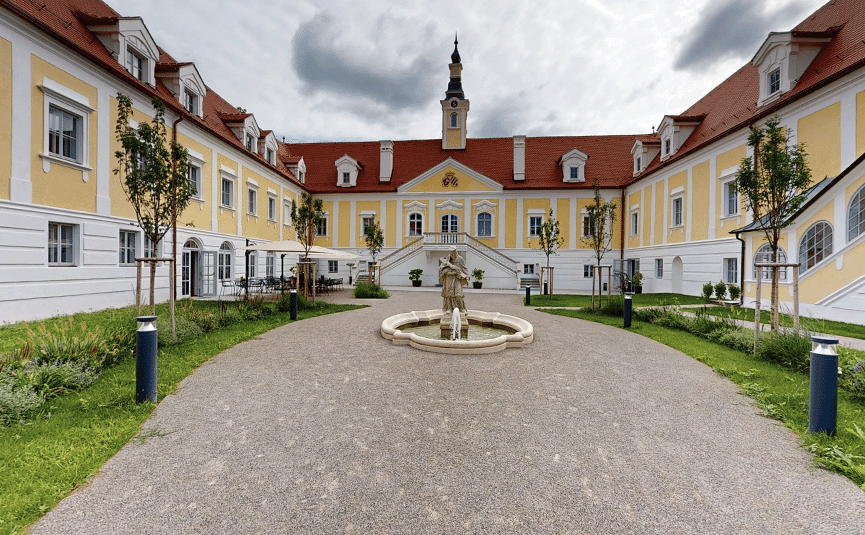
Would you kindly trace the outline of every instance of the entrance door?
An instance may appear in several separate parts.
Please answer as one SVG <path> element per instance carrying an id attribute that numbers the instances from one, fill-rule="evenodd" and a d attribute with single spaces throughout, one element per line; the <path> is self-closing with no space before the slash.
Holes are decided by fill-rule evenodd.
<path id="1" fill-rule="evenodd" d="M 682 293 L 683 279 L 683 262 L 681 258 L 677 256 L 673 259 L 672 266 L 672 272 L 671 277 L 672 287 L 671 289 L 673 293 Z"/>
<path id="2" fill-rule="evenodd" d="M 441 218 L 441 231 L 443 234 L 443 243 L 457 243 L 457 237 L 456 235 L 459 231 L 458 217 L 454 214 L 444 214 Z"/>
<path id="3" fill-rule="evenodd" d="M 198 287 L 200 284 L 199 272 L 200 273 L 198 244 L 193 240 L 188 240 L 184 245 L 182 253 L 181 274 L 181 296 L 186 297 L 194 296 L 198 295 Z"/>
<path id="4" fill-rule="evenodd" d="M 199 271 L 199 295 L 203 297 L 211 297 L 216 295 L 217 291 L 217 278 L 216 274 L 217 264 L 217 251 L 203 251 L 199 255 L 201 265 Z"/>

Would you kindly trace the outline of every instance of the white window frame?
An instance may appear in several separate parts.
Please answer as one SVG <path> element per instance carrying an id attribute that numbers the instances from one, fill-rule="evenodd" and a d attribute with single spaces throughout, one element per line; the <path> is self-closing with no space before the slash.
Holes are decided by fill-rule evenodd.
<path id="1" fill-rule="evenodd" d="M 671 197 L 670 206 L 670 229 L 676 229 L 684 226 L 684 195 L 680 193 Z M 677 203 L 679 208 L 677 213 Z"/>
<path id="2" fill-rule="evenodd" d="M 48 225 L 47 240 L 47 265 L 53 267 L 67 267 L 76 266 L 78 262 L 79 226 L 74 224 L 50 221 Z M 62 241 L 62 228 L 68 228 L 68 241 Z M 66 261 L 61 260 L 63 247 L 68 247 L 68 253 Z M 52 226 L 56 228 L 55 235 L 57 240 L 52 244 L 51 237 L 51 233 Z M 54 249 L 54 256 L 55 260 L 52 262 L 52 249 Z"/>
<path id="3" fill-rule="evenodd" d="M 200 116 L 200 96 L 196 93 L 188 89 L 184 89 L 184 108 L 189 112 L 197 116 Z"/>
<path id="4" fill-rule="evenodd" d="M 236 178 L 224 173 L 221 175 L 220 188 L 220 207 L 227 209 L 234 210 L 235 208 L 235 200 Z M 227 191 L 229 195 L 228 203 L 225 202 L 225 195 Z M 225 188 L 226 184 L 230 185 L 228 189 Z"/>
<path id="5" fill-rule="evenodd" d="M 256 251 L 250 251 L 246 258 L 245 269 L 245 275 L 251 278 L 256 277 L 257 255 L 258 256 Z"/>
<path id="6" fill-rule="evenodd" d="M 257 217 L 257 194 L 258 188 L 250 183 L 247 183 L 247 215 Z"/>
<path id="7" fill-rule="evenodd" d="M 494 237 L 493 226 L 493 221 L 494 219 L 492 213 L 484 211 L 477 213 L 475 219 L 476 229 L 476 236 L 480 238 L 489 238 Z M 481 233 L 481 216 L 489 216 L 489 226 L 488 233 L 484 234 Z"/>
<path id="8" fill-rule="evenodd" d="M 569 166 L 569 179 L 572 181 L 580 181 L 580 174 L 581 166 Z"/>
<path id="9" fill-rule="evenodd" d="M 634 237 L 639 235 L 639 210 L 632 210 L 630 215 L 630 219 L 631 229 L 630 236 Z"/>
<path id="10" fill-rule="evenodd" d="M 191 198 L 203 201 L 202 180 L 202 168 L 198 165 L 189 162 L 188 166 L 187 177 L 194 187 L 195 191 Z"/>
<path id="11" fill-rule="evenodd" d="M 523 274 L 526 275 L 534 275 L 535 273 L 535 265 L 530 263 L 525 263 L 527 264 L 523 264 Z"/>
<path id="12" fill-rule="evenodd" d="M 584 264 L 583 267 L 583 277 L 586 278 L 592 278 L 594 272 L 595 266 L 591 264 Z"/>
<path id="13" fill-rule="evenodd" d="M 146 234 L 142 233 L 142 257 L 147 258 L 159 258 L 163 240 L 157 241 L 157 246 L 154 248 L 150 239 Z"/>
<path id="14" fill-rule="evenodd" d="M 739 207 L 740 204 L 739 193 L 735 186 L 736 178 L 733 176 L 729 178 L 722 180 L 721 184 L 722 188 L 722 217 L 735 217 L 740 214 Z M 733 212 L 729 211 L 730 205 L 730 190 L 732 190 L 735 195 L 735 211 Z"/>
<path id="15" fill-rule="evenodd" d="M 326 211 L 320 219 L 315 229 L 315 237 L 327 237 L 329 228 L 328 221 L 328 215 Z"/>
<path id="16" fill-rule="evenodd" d="M 275 165 L 274 152 L 273 148 L 267 147 L 265 149 L 266 160 L 269 164 L 274 165 Z"/>
<path id="17" fill-rule="evenodd" d="M 739 285 L 739 259 L 735 257 L 730 257 L 728 258 L 724 258 L 722 263 L 723 269 L 722 277 L 725 283 Z"/>
<path id="18" fill-rule="evenodd" d="M 292 200 L 284 198 L 284 219 L 283 224 L 286 226 L 291 226 L 292 222 L 291 220 L 292 204 Z"/>
<path id="19" fill-rule="evenodd" d="M 803 274 L 809 270 L 825 261 L 834 254 L 834 228 L 827 220 L 821 220 L 814 223 L 804 231 L 798 243 L 798 253 L 797 257 L 800 264 L 800 274 Z M 819 249 L 820 257 L 809 264 L 808 260 L 809 258 L 808 251 L 813 248 L 808 245 L 809 237 L 810 232 L 817 233 L 818 225 L 822 230 L 822 237 L 820 242 L 821 248 Z M 815 257 L 817 251 L 815 248 Z M 814 243 L 814 247 L 818 244 Z M 805 253 L 803 259 L 803 252 Z"/>
<path id="20" fill-rule="evenodd" d="M 135 259 L 137 255 L 138 237 L 139 233 L 136 231 L 121 229 L 119 231 L 118 258 L 120 266 L 133 266 L 136 264 Z"/>
<path id="21" fill-rule="evenodd" d="M 43 162 L 43 172 L 49 172 L 51 163 L 56 163 L 83 171 L 82 179 L 86 182 L 92 169 L 89 165 L 89 144 L 90 114 L 95 111 L 89 104 L 88 98 L 48 78 L 43 78 L 43 82 L 39 87 L 43 94 L 43 147 L 40 156 Z M 80 118 L 79 137 L 76 141 L 77 147 L 76 156 L 74 160 L 50 152 L 50 111 L 52 107 Z"/>
<path id="22" fill-rule="evenodd" d="M 771 252 L 771 249 L 768 243 L 764 243 L 757 250 L 754 255 L 754 264 L 761 263 L 774 263 Z M 772 275 L 772 268 L 765 267 L 760 269 L 763 281 L 771 281 Z M 778 246 L 778 263 L 787 263 L 787 255 L 783 248 L 784 247 Z M 787 268 L 778 268 L 780 282 L 787 282 Z M 755 265 L 752 274 L 754 280 L 757 280 L 757 268 Z"/>
<path id="23" fill-rule="evenodd" d="M 143 53 L 136 48 L 127 43 L 126 48 L 126 60 L 125 65 L 128 72 L 135 78 L 145 83 L 149 84 L 149 63 L 150 59 L 148 55 Z M 135 70 L 137 66 L 141 70 L 137 76 Z M 140 61 L 140 65 L 136 65 L 134 59 Z"/>
<path id="24" fill-rule="evenodd" d="M 541 228 L 544 222 L 544 216 L 537 214 L 529 214 L 527 222 L 527 230 L 528 228 L 527 236 L 532 238 L 541 236 L 540 235 Z M 537 220 L 537 225 L 533 226 L 533 220 Z"/>
<path id="25" fill-rule="evenodd" d="M 274 277 L 275 265 L 275 252 L 266 252 L 265 273 L 265 277 Z"/>
<path id="26" fill-rule="evenodd" d="M 339 273 L 338 272 L 338 266 L 339 262 L 336 260 L 328 260 L 328 273 L 333 274 Z"/>
<path id="27" fill-rule="evenodd" d="M 655 279 L 663 279 L 664 269 L 664 263 L 663 259 L 655 259 Z"/>
<path id="28" fill-rule="evenodd" d="M 766 75 L 766 96 L 769 97 L 781 91 L 781 67 L 779 66 L 775 68 L 770 70 Z M 776 76 L 777 88 L 773 90 L 772 88 L 773 82 L 773 76 L 777 75 Z"/>
<path id="29" fill-rule="evenodd" d="M 412 212 L 407 215 L 407 223 L 406 228 L 407 232 L 407 236 L 412 237 L 419 237 L 423 236 L 424 232 L 424 214 L 420 212 Z M 416 233 L 412 233 L 412 216 L 416 215 L 419 219 L 418 231 Z"/>
<path id="30" fill-rule="evenodd" d="M 360 237 L 363 238 L 366 236 L 366 227 L 375 223 L 375 218 L 376 214 L 374 212 L 368 213 L 362 212 L 360 222 Z"/>
<path id="31" fill-rule="evenodd" d="M 848 205 L 846 213 L 847 241 L 849 243 L 856 239 L 865 232 L 865 184 L 854 193 Z"/>
<path id="32" fill-rule="evenodd" d="M 218 259 L 217 263 L 218 275 L 219 280 L 229 280 L 232 278 L 233 264 L 233 249 L 230 243 L 226 241 L 221 244 L 218 253 Z"/>

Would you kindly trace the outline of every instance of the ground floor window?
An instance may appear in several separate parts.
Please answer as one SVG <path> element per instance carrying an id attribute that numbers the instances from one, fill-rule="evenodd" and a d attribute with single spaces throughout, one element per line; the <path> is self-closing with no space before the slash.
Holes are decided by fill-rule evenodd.
<path id="1" fill-rule="evenodd" d="M 523 269 L 524 269 L 523 273 L 527 275 L 531 275 L 535 274 L 535 265 L 533 264 L 524 264 Z"/>
<path id="2" fill-rule="evenodd" d="M 228 242 L 224 242 L 221 246 L 218 255 L 218 277 L 220 280 L 231 279 L 232 250 L 230 245 Z"/>
<path id="3" fill-rule="evenodd" d="M 48 232 L 48 264 L 56 266 L 70 266 L 74 265 L 75 225 L 58 223 L 49 223 Z"/>
<path id="4" fill-rule="evenodd" d="M 337 273 L 338 271 L 338 261 L 332 260 L 328 260 L 328 273 Z"/>
<path id="5" fill-rule="evenodd" d="M 594 271 L 594 265 L 584 265 L 583 267 L 584 275 L 583 273 L 584 278 L 589 278 L 593 277 Z"/>
<path id="6" fill-rule="evenodd" d="M 738 258 L 725 258 L 723 262 L 724 262 L 724 282 L 731 284 L 738 284 L 739 279 L 738 276 Z"/>
<path id="7" fill-rule="evenodd" d="M 274 277 L 274 268 L 275 256 L 273 252 L 268 252 L 266 256 L 266 277 Z"/>
<path id="8" fill-rule="evenodd" d="M 664 270 L 664 264 L 663 259 L 656 259 L 655 262 L 656 278 L 661 279 L 663 278 Z"/>
<path id="9" fill-rule="evenodd" d="M 119 265 L 135 265 L 136 249 L 136 244 L 137 232 L 131 231 L 121 230 L 119 234 Z"/>
<path id="10" fill-rule="evenodd" d="M 247 256 L 246 269 L 246 273 L 249 278 L 252 278 L 256 276 L 257 253 L 251 251 Z"/>

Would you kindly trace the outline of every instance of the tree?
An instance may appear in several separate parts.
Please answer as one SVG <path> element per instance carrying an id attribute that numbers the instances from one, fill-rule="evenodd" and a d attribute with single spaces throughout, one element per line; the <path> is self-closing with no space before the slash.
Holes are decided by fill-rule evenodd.
<path id="1" fill-rule="evenodd" d="M 372 258 L 372 264 L 376 264 L 376 257 L 381 251 L 384 245 L 384 239 L 383 232 L 378 222 L 374 220 L 364 228 L 364 239 L 365 245 Z M 372 266 L 370 266 L 370 282 L 374 282 L 373 277 Z"/>
<path id="2" fill-rule="evenodd" d="M 157 98 L 153 99 L 154 116 L 150 123 L 144 122 L 133 128 L 129 123 L 133 114 L 131 98 L 118 93 L 118 117 L 115 132 L 122 149 L 115 152 L 117 167 L 112 171 L 120 178 L 124 191 L 134 210 L 143 233 L 151 242 L 155 251 L 169 229 L 176 224 L 177 218 L 187 206 L 194 193 L 194 186 L 188 179 L 188 151 L 176 142 L 168 140 L 164 117 L 165 105 Z M 150 260 L 150 293 L 151 313 L 155 313 L 155 283 L 156 261 Z M 174 313 L 174 282 L 172 278 L 170 297 L 171 311 L 171 331 L 175 334 Z"/>
<path id="3" fill-rule="evenodd" d="M 292 204 L 291 219 L 296 233 L 297 241 L 301 243 L 304 247 L 304 260 L 308 259 L 309 251 L 313 244 L 316 231 L 318 226 L 324 218 L 323 203 L 322 199 L 314 199 L 311 195 L 306 192 L 302 192 L 300 200 Z M 303 278 L 304 283 L 303 288 L 305 293 L 310 274 L 308 270 L 308 265 L 304 263 L 302 272 L 298 272 L 298 282 Z"/>
<path id="4" fill-rule="evenodd" d="M 594 251 L 592 258 L 596 258 L 597 266 L 595 270 L 598 282 L 598 304 L 602 293 L 602 280 L 600 274 L 600 266 L 605 253 L 611 250 L 613 224 L 615 223 L 617 204 L 613 201 L 607 201 L 601 196 L 599 183 L 596 178 L 594 185 L 594 195 L 593 202 L 586 207 L 588 223 L 588 227 L 585 231 L 582 242 Z M 592 309 L 595 310 L 595 286 L 593 277 L 592 292 Z"/>
<path id="5" fill-rule="evenodd" d="M 807 154 L 804 149 L 804 144 L 788 145 L 789 132 L 779 127 L 780 119 L 776 116 L 766 121 L 766 128 L 751 127 L 747 143 L 753 150 L 753 157 L 743 158 L 737 174 L 735 187 L 742 196 L 746 206 L 763 232 L 772 252 L 772 261 L 777 261 L 781 230 L 790 223 L 789 218 L 805 201 L 805 190 L 810 186 L 811 172 L 806 161 Z M 772 268 L 771 319 L 773 331 L 778 332 L 778 267 Z"/>
<path id="6" fill-rule="evenodd" d="M 550 296 L 552 296 L 552 288 L 553 286 L 550 273 L 550 255 L 557 254 L 556 252 L 564 243 L 564 237 L 560 235 L 559 227 L 559 223 L 553 214 L 552 208 L 550 209 L 549 218 L 540 226 L 538 237 L 538 244 L 537 248 L 546 255 L 547 260 L 546 265 L 547 278 L 550 286 Z"/>

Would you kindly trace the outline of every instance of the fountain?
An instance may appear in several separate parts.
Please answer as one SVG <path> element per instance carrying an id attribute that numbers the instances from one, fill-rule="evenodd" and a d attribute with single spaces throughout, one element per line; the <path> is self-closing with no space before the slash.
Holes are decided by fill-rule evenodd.
<path id="1" fill-rule="evenodd" d="M 533 342 L 533 326 L 523 319 L 494 312 L 466 310 L 462 288 L 468 281 L 468 274 L 463 260 L 452 245 L 448 257 L 441 260 L 439 267 L 443 301 L 442 310 L 413 311 L 389 317 L 382 322 L 380 335 L 398 345 L 407 345 L 427 351 L 454 354 L 481 354 L 497 352 L 510 347 L 521 347 Z"/>

